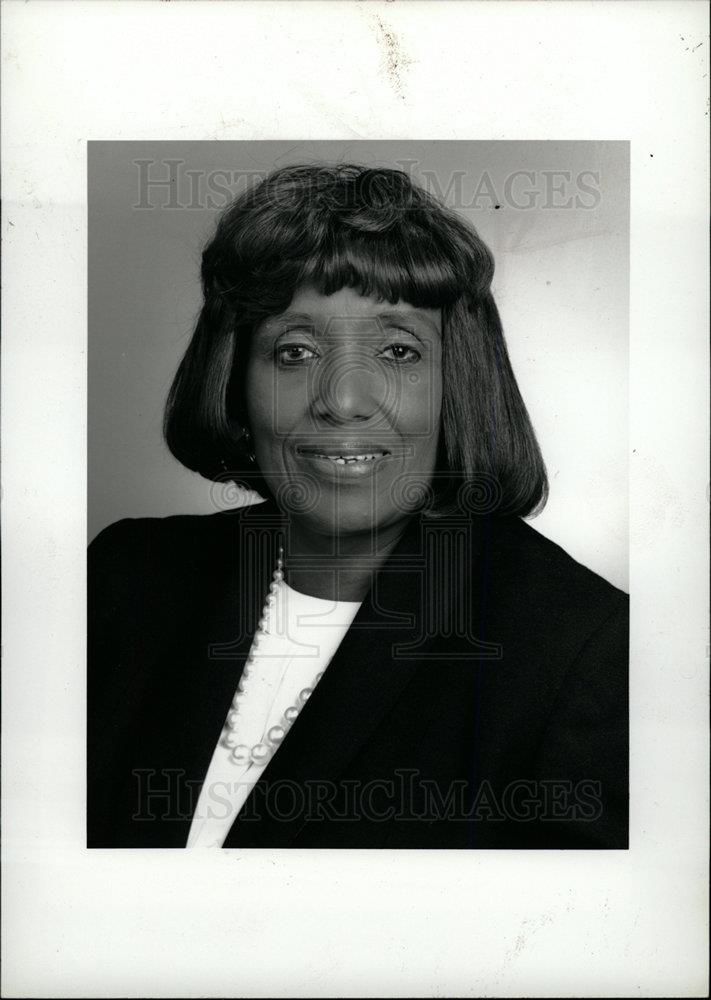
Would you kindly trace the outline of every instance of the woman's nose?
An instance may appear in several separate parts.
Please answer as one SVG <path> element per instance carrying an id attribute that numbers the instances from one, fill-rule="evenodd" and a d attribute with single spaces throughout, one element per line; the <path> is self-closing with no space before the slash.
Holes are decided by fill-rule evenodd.
<path id="1" fill-rule="evenodd" d="M 339 352 L 325 364 L 317 368 L 314 374 L 314 383 L 311 389 L 316 414 L 322 418 L 335 421 L 364 420 L 372 419 L 387 404 L 387 385 L 382 372 L 371 352 L 363 348 Z"/>

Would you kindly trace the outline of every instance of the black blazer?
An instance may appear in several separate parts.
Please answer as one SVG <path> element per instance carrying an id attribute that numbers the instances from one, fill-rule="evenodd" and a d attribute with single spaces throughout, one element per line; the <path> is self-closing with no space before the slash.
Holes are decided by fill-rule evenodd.
<path id="1" fill-rule="evenodd" d="M 226 839 L 225 847 L 540 848 L 627 848 L 628 838 L 628 596 L 577 562 L 519 518 L 469 514 L 442 520 L 414 517 L 382 570 L 315 692 L 254 789 Z M 213 515 L 123 520 L 102 531 L 89 548 L 88 695 L 88 847 L 185 847 L 198 795 L 255 631 L 282 536 L 277 507 L 270 502 Z"/>

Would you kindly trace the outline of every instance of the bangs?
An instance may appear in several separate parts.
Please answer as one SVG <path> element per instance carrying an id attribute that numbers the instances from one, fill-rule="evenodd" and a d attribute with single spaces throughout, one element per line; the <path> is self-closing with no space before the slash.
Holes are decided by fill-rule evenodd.
<path id="1" fill-rule="evenodd" d="M 224 278 L 220 283 L 236 314 L 247 327 L 286 308 L 299 287 L 311 286 L 325 296 L 347 287 L 389 304 L 404 301 L 417 308 L 449 308 L 461 299 L 480 300 L 488 293 L 493 273 L 493 258 L 474 230 L 400 172 L 344 166 L 318 168 L 288 167 L 261 185 L 247 197 L 237 201 L 223 221 L 223 231 L 213 247 L 219 258 L 214 263 Z M 208 273 L 214 275 L 213 260 L 209 260 Z"/>
<path id="2" fill-rule="evenodd" d="M 453 304 L 462 294 L 463 277 L 454 260 L 444 252 L 431 233 L 411 226 L 401 225 L 379 234 L 364 234 L 345 231 L 332 234 L 333 238 L 325 241 L 300 264 L 296 285 L 313 285 L 321 294 L 330 295 L 347 286 L 365 295 L 393 303 L 403 300 L 418 308 L 441 308 Z"/>

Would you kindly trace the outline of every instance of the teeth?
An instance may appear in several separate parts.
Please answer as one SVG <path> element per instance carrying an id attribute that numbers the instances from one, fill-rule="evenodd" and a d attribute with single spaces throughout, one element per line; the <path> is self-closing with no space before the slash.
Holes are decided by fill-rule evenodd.
<path id="1" fill-rule="evenodd" d="M 347 456 L 319 454 L 318 457 L 329 459 L 329 460 L 342 465 L 351 464 L 359 462 L 371 461 L 383 456 L 384 453 L 372 453 L 353 456 Z"/>

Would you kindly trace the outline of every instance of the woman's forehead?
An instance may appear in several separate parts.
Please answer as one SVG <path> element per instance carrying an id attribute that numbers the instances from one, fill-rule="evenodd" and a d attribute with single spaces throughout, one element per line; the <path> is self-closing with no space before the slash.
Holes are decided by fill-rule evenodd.
<path id="1" fill-rule="evenodd" d="M 381 322 L 400 319 L 430 327 L 437 331 L 441 331 L 441 309 L 417 307 L 402 299 L 393 303 L 371 295 L 364 295 L 354 288 L 346 287 L 327 295 L 310 285 L 304 285 L 298 287 L 286 309 L 271 320 L 328 321 L 353 318 L 377 320 Z"/>

